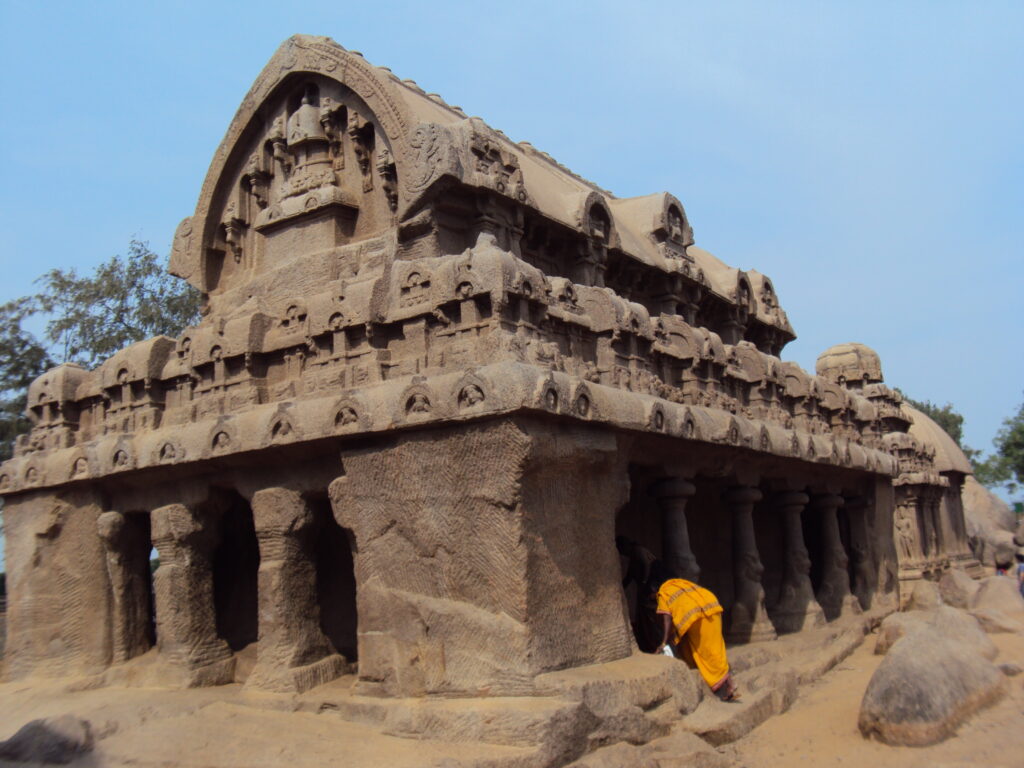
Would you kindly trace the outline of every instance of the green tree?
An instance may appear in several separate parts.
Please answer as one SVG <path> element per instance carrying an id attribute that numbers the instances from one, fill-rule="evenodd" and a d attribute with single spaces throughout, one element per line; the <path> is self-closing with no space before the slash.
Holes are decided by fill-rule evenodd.
<path id="1" fill-rule="evenodd" d="M 33 379 L 58 362 L 75 362 L 91 368 L 129 344 L 162 334 L 174 336 L 199 319 L 201 294 L 189 285 L 166 272 L 159 257 L 143 242 L 131 240 L 127 256 L 115 256 L 96 267 L 91 275 L 80 276 L 73 270 L 52 269 L 39 278 L 41 292 L 0 305 L 0 461 L 10 457 L 16 437 L 28 431 L 29 423 L 24 416 L 26 389 Z M 23 322 L 36 313 L 47 317 L 43 341 L 39 340 L 23 327 Z"/>
<path id="2" fill-rule="evenodd" d="M 975 465 L 975 473 L 978 480 L 986 485 L 1006 485 L 1011 492 L 1015 492 L 1024 482 L 1024 403 L 1022 403 L 1015 414 L 1005 419 L 1002 426 L 993 442 L 995 451 L 991 456 Z"/>
<path id="3" fill-rule="evenodd" d="M 53 364 L 45 347 L 29 332 L 22 327 L 23 320 L 34 312 L 34 300 L 24 297 L 0 305 L 0 461 L 11 458 L 15 437 L 28 431 L 30 425 L 24 414 L 26 406 L 26 390 L 29 384 Z"/>
<path id="4" fill-rule="evenodd" d="M 52 269 L 39 279 L 43 289 L 35 298 L 39 310 L 49 316 L 45 331 L 46 339 L 55 348 L 55 356 L 63 361 L 76 362 L 91 368 L 129 344 L 161 334 L 175 335 L 199 319 L 201 294 L 186 283 L 166 272 L 159 257 L 149 249 L 148 243 L 132 239 L 127 257 L 115 256 L 97 267 L 91 276 L 81 277 L 73 270 Z"/>

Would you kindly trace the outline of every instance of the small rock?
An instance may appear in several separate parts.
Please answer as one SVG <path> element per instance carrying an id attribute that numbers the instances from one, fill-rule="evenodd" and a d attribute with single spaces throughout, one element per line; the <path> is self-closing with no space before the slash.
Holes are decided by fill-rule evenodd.
<path id="1" fill-rule="evenodd" d="M 89 722 L 69 715 L 58 717 L 31 721 L 18 730 L 9 740 L 0 743 L 0 760 L 64 765 L 69 763 L 77 757 L 92 750 L 94 740 Z"/>
<path id="2" fill-rule="evenodd" d="M 998 667 L 1003 674 L 1009 677 L 1014 677 L 1018 675 L 1024 670 L 1017 664 L 1009 662 L 1005 662 L 998 665 Z"/>
<path id="3" fill-rule="evenodd" d="M 979 623 L 984 630 L 990 634 L 1001 633 L 1024 633 L 1024 624 L 1018 621 L 1011 619 L 1001 612 L 996 610 L 974 609 L 969 612 Z"/>
<path id="4" fill-rule="evenodd" d="M 933 610 L 943 603 L 937 584 L 933 582 L 921 580 L 917 582 L 913 589 L 908 603 L 906 607 L 906 611 L 917 610 Z"/>
<path id="5" fill-rule="evenodd" d="M 939 582 L 939 591 L 943 602 L 955 608 L 966 609 L 970 607 L 970 602 L 979 589 L 979 584 L 962 570 L 952 570 L 943 575 Z"/>

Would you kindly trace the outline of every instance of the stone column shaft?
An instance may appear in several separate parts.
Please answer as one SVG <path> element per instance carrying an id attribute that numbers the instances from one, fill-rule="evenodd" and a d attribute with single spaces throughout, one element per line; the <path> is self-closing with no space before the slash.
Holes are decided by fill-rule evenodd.
<path id="1" fill-rule="evenodd" d="M 152 538 L 160 559 L 160 565 L 154 576 L 158 648 L 163 659 L 184 672 L 186 685 L 217 685 L 233 680 L 234 658 L 226 642 L 217 635 L 211 555 L 216 538 L 210 517 L 182 504 L 172 504 L 152 511 Z"/>
<path id="2" fill-rule="evenodd" d="M 764 568 L 757 548 L 753 522 L 753 506 L 763 497 L 759 489 L 747 486 L 737 486 L 728 490 L 723 499 L 732 512 L 732 528 L 735 602 L 731 609 L 731 622 L 727 635 L 729 640 L 735 642 L 752 642 L 775 639 L 776 632 L 768 616 L 765 606 L 765 594 L 762 582 Z"/>
<path id="3" fill-rule="evenodd" d="M 812 500 L 812 513 L 819 516 L 821 528 L 821 550 L 819 555 L 822 559 L 822 582 L 816 594 L 817 601 L 824 611 L 826 616 L 834 618 L 846 611 L 860 612 L 859 605 L 851 594 L 848 568 L 849 560 L 842 543 L 839 529 L 837 511 L 843 503 L 843 498 L 836 493 L 815 494 Z"/>
<path id="4" fill-rule="evenodd" d="M 849 516 L 850 526 L 850 555 L 853 565 L 854 579 L 851 588 L 864 609 L 869 609 L 872 597 L 877 589 L 877 571 L 868 534 L 866 516 L 867 502 L 863 497 L 847 498 L 845 506 Z"/>
<path id="5" fill-rule="evenodd" d="M 678 571 L 681 576 L 695 582 L 699 579 L 700 569 L 696 558 L 691 549 L 686 516 L 686 504 L 697 488 L 692 483 L 682 478 L 672 478 L 658 482 L 649 492 L 657 499 L 662 511 L 662 557 L 668 567 Z"/>
<path id="6" fill-rule="evenodd" d="M 245 684 L 249 687 L 286 692 L 301 692 L 338 676 L 344 665 L 343 659 L 335 653 L 320 626 L 320 610 L 317 598 L 315 556 L 312 539 L 314 518 L 306 500 L 296 491 L 284 488 L 268 488 L 256 492 L 252 498 L 252 509 L 260 553 L 258 578 L 259 600 L 259 638 L 256 664 Z"/>
<path id="7" fill-rule="evenodd" d="M 106 551 L 106 563 L 112 591 L 112 662 L 117 663 L 126 661 L 148 650 L 151 646 L 149 605 L 151 599 L 145 574 L 149 568 L 150 541 L 145 538 L 143 529 L 131 525 L 124 514 L 112 511 L 101 514 L 97 520 L 98 530 Z"/>
<path id="8" fill-rule="evenodd" d="M 779 633 L 798 631 L 803 628 L 824 625 L 825 619 L 821 607 L 816 601 L 810 577 L 810 559 L 804 542 L 801 515 L 809 499 L 807 494 L 799 491 L 784 493 L 777 498 L 777 505 L 783 517 L 785 564 L 780 599 L 769 611 L 774 624 Z"/>

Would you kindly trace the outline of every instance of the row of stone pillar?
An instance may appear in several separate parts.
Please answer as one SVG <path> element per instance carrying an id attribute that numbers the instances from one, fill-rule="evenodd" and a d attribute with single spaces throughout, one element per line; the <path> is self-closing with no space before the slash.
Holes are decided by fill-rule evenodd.
<path id="1" fill-rule="evenodd" d="M 277 691 L 302 691 L 336 676 L 344 664 L 321 629 L 311 539 L 314 533 L 314 515 L 306 499 L 296 490 L 271 487 L 252 494 L 251 504 L 260 558 L 258 574 L 258 640 L 256 662 L 246 685 Z M 185 685 L 214 685 L 233 681 L 234 656 L 226 641 L 217 634 L 213 555 L 220 538 L 219 511 L 204 505 L 170 504 L 151 511 L 151 538 L 159 557 L 159 566 L 153 577 L 157 646 L 161 661 L 177 671 Z M 137 560 L 142 552 L 148 569 L 149 543 L 137 541 L 138 535 L 121 512 L 107 512 L 99 517 L 99 531 L 106 548 L 108 572 L 113 592 L 113 662 L 126 661 L 148 648 L 148 586 L 141 578 Z"/>
<path id="2" fill-rule="evenodd" d="M 755 486 L 735 485 L 726 490 L 722 498 L 731 515 L 734 598 L 726 637 L 734 642 L 750 642 L 774 639 L 778 633 L 794 632 L 808 626 L 819 626 L 825 622 L 825 615 L 836 616 L 844 612 L 858 612 L 873 588 L 867 531 L 863 513 L 867 504 L 860 498 L 848 500 L 835 493 L 808 494 L 799 490 L 779 493 L 773 500 L 783 530 L 784 546 L 784 567 L 779 599 L 768 608 L 763 583 L 764 569 L 757 546 L 753 518 L 754 507 L 762 498 L 762 492 Z M 671 478 L 658 483 L 650 490 L 662 509 L 662 557 L 673 570 L 693 581 L 699 581 L 700 569 L 691 546 L 686 516 L 686 504 L 696 491 L 695 484 L 683 478 Z M 805 508 L 821 520 L 821 547 L 817 555 L 821 560 L 822 575 L 818 589 L 814 590 L 811 579 L 811 559 L 804 540 L 802 518 Z M 851 552 L 857 585 L 855 597 L 851 588 L 849 572 L 850 561 L 839 534 L 838 508 L 845 503 L 849 511 Z"/>

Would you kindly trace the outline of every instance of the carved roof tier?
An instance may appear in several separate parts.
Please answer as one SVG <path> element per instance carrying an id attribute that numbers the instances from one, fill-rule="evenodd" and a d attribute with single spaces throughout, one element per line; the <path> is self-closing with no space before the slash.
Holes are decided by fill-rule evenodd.
<path id="1" fill-rule="evenodd" d="M 194 215 L 178 227 L 170 270 L 211 295 L 212 307 L 219 310 L 217 295 L 276 268 L 305 248 L 326 248 L 367 238 L 398 226 L 400 239 L 418 228 L 417 216 L 443 193 L 452 198 L 453 184 L 512 204 L 512 217 L 540 216 L 517 224 L 525 229 L 524 257 L 531 261 L 530 247 L 574 252 L 584 242 L 608 252 L 597 271 L 565 272 L 578 283 L 610 286 L 630 299 L 634 289 L 650 307 L 658 296 L 681 294 L 680 280 L 727 306 L 739 307 L 771 335 L 774 353 L 795 336 L 768 277 L 732 268 L 693 244 L 693 232 L 681 201 L 666 192 L 622 200 L 577 175 L 525 141 L 518 143 L 431 93 L 323 37 L 297 36 L 288 39 L 271 59 L 243 101 L 213 159 Z M 334 210 L 333 231 L 301 246 L 279 231 L 284 223 Z M 466 244 L 449 237 L 448 248 L 455 253 Z M 545 273 L 557 272 L 549 257 Z"/>

